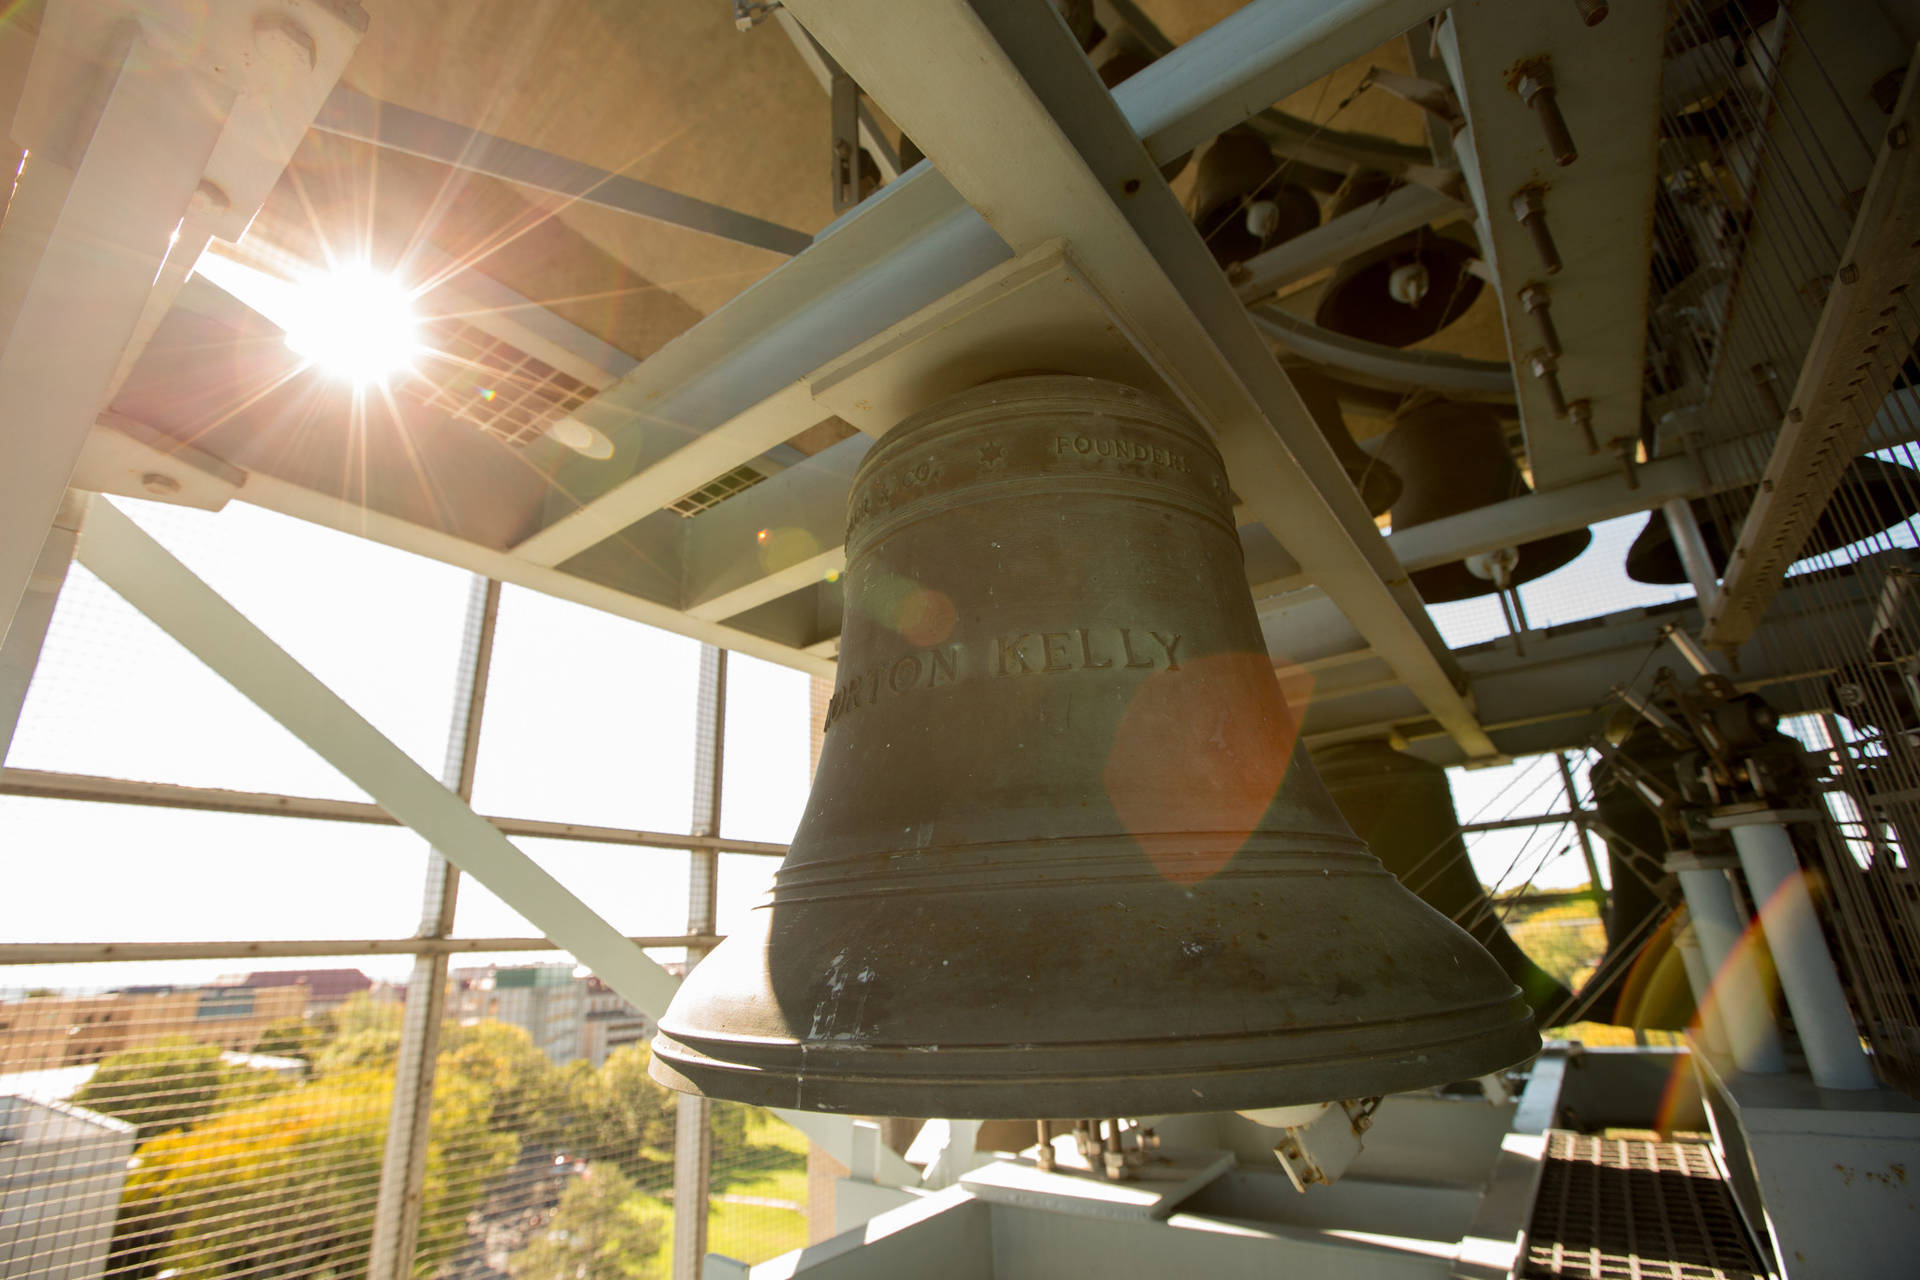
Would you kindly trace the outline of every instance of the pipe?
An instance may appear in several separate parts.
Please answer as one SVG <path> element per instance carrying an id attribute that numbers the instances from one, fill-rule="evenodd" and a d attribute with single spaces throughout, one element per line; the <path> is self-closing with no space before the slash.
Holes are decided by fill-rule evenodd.
<path id="1" fill-rule="evenodd" d="M 1729 827 L 1758 908 L 1758 918 L 1775 963 L 1814 1082 L 1824 1089 L 1871 1090 L 1877 1083 L 1860 1042 L 1834 962 L 1826 944 L 1789 834 L 1787 812 L 1745 810 L 1717 815 L 1712 823 Z"/>
<path id="2" fill-rule="evenodd" d="M 1734 1061 L 1742 1071 L 1753 1074 L 1782 1074 L 1786 1069 L 1784 1053 L 1752 945 L 1741 946 L 1747 923 L 1736 906 L 1723 863 L 1681 852 L 1668 859 L 1667 869 L 1676 872 L 1686 899 L 1691 928 L 1712 979 L 1706 991 L 1695 989 L 1700 1009 L 1715 1009 Z"/>

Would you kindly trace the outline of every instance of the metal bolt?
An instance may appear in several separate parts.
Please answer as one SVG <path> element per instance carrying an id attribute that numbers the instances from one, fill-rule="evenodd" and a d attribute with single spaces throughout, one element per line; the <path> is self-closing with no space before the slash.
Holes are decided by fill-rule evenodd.
<path id="1" fill-rule="evenodd" d="M 181 482 L 173 476 L 157 472 L 147 472 L 142 475 L 141 480 L 142 487 L 150 493 L 160 496 L 169 496 L 179 493 L 182 487 Z"/>
<path id="2" fill-rule="evenodd" d="M 1519 298 L 1525 310 L 1533 316 L 1539 330 L 1544 350 L 1550 355 L 1557 358 L 1564 353 L 1550 310 L 1551 294 L 1545 285 L 1533 281 L 1520 288 Z"/>
<path id="3" fill-rule="evenodd" d="M 1544 351 L 1535 351 L 1528 357 L 1530 369 L 1535 377 L 1541 384 L 1548 398 L 1551 409 L 1556 418 L 1568 417 L 1568 406 L 1558 379 L 1556 358 Z"/>
<path id="4" fill-rule="evenodd" d="M 1755 384 L 1770 406 L 1775 419 L 1784 415 L 1784 407 L 1781 401 L 1778 384 L 1779 380 L 1778 373 L 1770 362 L 1762 361 L 1752 366 L 1751 375 Z"/>
<path id="5" fill-rule="evenodd" d="M 1587 398 L 1581 398 L 1568 404 L 1568 416 L 1582 432 L 1587 456 L 1596 456 L 1599 451 L 1599 445 L 1593 429 L 1591 403 Z"/>
<path id="6" fill-rule="evenodd" d="M 1579 155 L 1557 103 L 1557 94 L 1549 60 L 1541 58 L 1528 63 L 1522 70 L 1515 88 L 1524 103 L 1533 109 L 1540 121 L 1550 151 L 1556 164 L 1562 167 L 1572 164 Z"/>
<path id="7" fill-rule="evenodd" d="M 1512 198 L 1511 205 L 1514 216 L 1529 232 L 1546 275 L 1555 275 L 1562 269 L 1562 262 L 1545 219 L 1544 206 L 1544 189 L 1530 184 L 1516 192 Z"/>
<path id="8" fill-rule="evenodd" d="M 1630 490 L 1636 490 L 1640 487 L 1637 474 L 1636 441 L 1631 437 L 1617 437 L 1609 443 L 1622 465 L 1627 485 Z"/>
<path id="9" fill-rule="evenodd" d="M 1609 13 L 1608 0 L 1574 0 L 1575 7 L 1584 24 L 1589 27 L 1597 26 L 1606 19 Z"/>
<path id="10" fill-rule="evenodd" d="M 1856 264 L 1850 262 L 1841 267 L 1838 274 L 1840 281 L 1845 284 L 1851 285 L 1858 282 L 1860 273 Z"/>

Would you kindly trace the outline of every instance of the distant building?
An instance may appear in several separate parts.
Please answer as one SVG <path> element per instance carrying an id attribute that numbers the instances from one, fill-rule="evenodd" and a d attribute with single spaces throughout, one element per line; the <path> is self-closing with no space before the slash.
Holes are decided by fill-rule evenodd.
<path id="1" fill-rule="evenodd" d="M 457 970 L 450 975 L 447 1016 L 466 1023 L 492 1019 L 519 1026 L 557 1065 L 582 1058 L 599 1067 L 616 1048 L 648 1040 L 655 1023 L 596 977 L 577 977 L 569 964 L 517 966 L 494 966 Z"/>
<path id="2" fill-rule="evenodd" d="M 655 1024 L 651 1017 L 640 1011 L 596 976 L 589 975 L 584 981 L 586 989 L 586 1010 L 582 1053 L 597 1069 L 613 1051 L 629 1044 L 644 1043 L 652 1036 Z"/>
<path id="3" fill-rule="evenodd" d="M 249 972 L 239 985 L 250 988 L 265 989 L 302 985 L 307 987 L 307 1008 L 309 1012 L 322 1012 L 336 1008 L 353 995 L 373 990 L 374 982 L 358 969 L 331 968 Z"/>
<path id="4" fill-rule="evenodd" d="M 96 1063 L 111 1054 L 177 1037 L 235 1052 L 250 1052 L 271 1025 L 305 1016 L 308 990 L 304 985 L 261 988 L 227 985 L 199 987 L 146 986 L 98 994 L 38 996 L 0 1003 L 0 1072 L 42 1070 Z"/>
<path id="5" fill-rule="evenodd" d="M 466 1022 L 494 1019 L 522 1028 L 557 1065 L 585 1056 L 586 984 L 574 976 L 572 964 L 549 964 L 462 970 L 452 975 L 448 1000 L 448 1014 Z"/>
<path id="6" fill-rule="evenodd" d="M 136 1127 L 117 1119 L 63 1104 L 0 1096 L 0 1274 L 15 1280 L 90 1280 L 105 1273 L 116 1212 L 136 1137 Z"/>

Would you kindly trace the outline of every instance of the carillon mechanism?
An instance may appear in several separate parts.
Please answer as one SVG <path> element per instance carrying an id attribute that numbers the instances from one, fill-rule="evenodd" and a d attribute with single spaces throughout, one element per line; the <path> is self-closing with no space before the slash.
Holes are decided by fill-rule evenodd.
<path id="1" fill-rule="evenodd" d="M 852 488 L 841 670 L 809 805 L 766 904 L 691 974 L 662 1021 L 651 1071 L 671 1087 L 759 1104 L 868 1114 L 964 1117 L 1121 1116 L 1234 1109 L 1379 1094 L 1481 1075 L 1529 1056 L 1539 1044 L 1524 997 L 1483 948 L 1394 880 L 1342 820 L 1302 750 L 1256 623 L 1221 461 L 1205 432 L 1187 416 L 1129 387 L 1080 377 L 1038 376 L 988 384 L 920 412 L 887 434 L 864 461 Z"/>

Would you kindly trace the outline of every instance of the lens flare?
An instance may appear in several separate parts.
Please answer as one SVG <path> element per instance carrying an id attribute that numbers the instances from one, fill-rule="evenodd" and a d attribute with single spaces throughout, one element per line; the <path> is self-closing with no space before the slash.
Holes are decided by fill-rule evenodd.
<path id="1" fill-rule="evenodd" d="M 287 346 L 322 370 L 360 386 L 385 380 L 410 368 L 421 347 L 418 320 L 410 293 L 396 280 L 363 264 L 350 264 L 307 281 L 292 294 L 285 324 Z"/>
<path id="2" fill-rule="evenodd" d="M 1283 700 L 1266 653 L 1222 653 L 1181 660 L 1179 665 L 1154 672 L 1135 693 L 1117 732 L 1104 774 L 1108 796 L 1117 814 L 1165 879 L 1184 884 L 1200 882 L 1224 870 L 1252 832 L 1259 828 L 1285 777 L 1295 749 L 1299 723 Z M 1263 691 L 1248 698 L 1248 689 Z"/>

